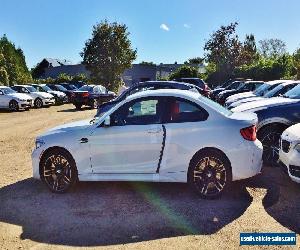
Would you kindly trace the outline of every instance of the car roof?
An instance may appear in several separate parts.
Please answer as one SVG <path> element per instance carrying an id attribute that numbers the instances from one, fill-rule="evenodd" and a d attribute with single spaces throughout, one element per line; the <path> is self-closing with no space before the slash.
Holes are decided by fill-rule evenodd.
<path id="1" fill-rule="evenodd" d="M 145 97 L 154 96 L 172 96 L 186 98 L 191 98 L 193 99 L 201 97 L 202 96 L 198 93 L 187 90 L 169 89 L 159 89 L 157 90 L 148 90 L 135 93 L 127 97 L 126 100 L 132 100 Z"/>
<path id="2" fill-rule="evenodd" d="M 15 85 L 13 86 L 20 87 L 31 87 L 31 85 Z"/>
<path id="3" fill-rule="evenodd" d="M 189 83 L 174 81 L 144 81 L 146 82 L 141 82 L 133 85 L 129 88 L 134 88 L 139 86 L 156 85 L 174 85 L 172 86 L 178 85 L 190 87 L 194 87 L 195 85 Z"/>
<path id="4" fill-rule="evenodd" d="M 5 88 L 11 88 L 8 86 L 0 86 L 0 88 L 4 89 Z"/>

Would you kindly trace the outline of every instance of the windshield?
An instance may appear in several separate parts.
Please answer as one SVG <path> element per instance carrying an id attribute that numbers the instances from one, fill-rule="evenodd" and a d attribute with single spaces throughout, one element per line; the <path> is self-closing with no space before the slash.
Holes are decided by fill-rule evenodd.
<path id="1" fill-rule="evenodd" d="M 34 87 L 30 86 L 26 87 L 26 89 L 30 92 L 37 92 L 37 91 Z"/>
<path id="2" fill-rule="evenodd" d="M 79 91 L 86 91 L 90 92 L 94 89 L 93 88 L 92 86 L 85 85 L 83 86 L 82 87 L 77 90 Z"/>
<path id="3" fill-rule="evenodd" d="M 297 86 L 290 90 L 282 96 L 289 98 L 294 99 L 300 99 L 300 85 L 297 85 Z"/>
<path id="4" fill-rule="evenodd" d="M 231 89 L 235 89 L 239 87 L 240 85 L 244 83 L 245 82 L 234 81 L 236 82 L 234 82 L 224 89 L 228 90 Z"/>
<path id="5" fill-rule="evenodd" d="M 67 91 L 67 89 L 60 85 L 55 85 L 59 90 L 63 91 Z"/>
<path id="6" fill-rule="evenodd" d="M 210 99 L 203 96 L 200 96 L 200 98 L 198 98 L 210 107 L 212 108 L 218 112 L 226 116 L 230 116 L 233 112 L 226 108 L 222 106 L 218 103 L 213 101 Z"/>
<path id="7" fill-rule="evenodd" d="M 44 85 L 46 86 L 41 86 L 42 89 L 47 92 L 47 91 L 51 91 L 53 90 L 48 87 L 49 86 Z"/>
<path id="8" fill-rule="evenodd" d="M 269 90 L 267 89 L 269 89 L 271 85 L 267 83 L 266 83 L 262 85 L 253 92 L 253 94 L 257 95 L 255 96 L 260 96 L 264 95 L 265 92 Z"/>
<path id="9" fill-rule="evenodd" d="M 6 88 L 0 88 L 0 92 L 1 91 L 5 94 L 12 94 L 17 92 L 12 89 L 8 87 Z"/>
<path id="10" fill-rule="evenodd" d="M 285 86 L 283 85 L 279 85 L 277 86 L 271 90 L 267 92 L 267 93 L 263 96 L 268 98 L 272 97 Z"/>

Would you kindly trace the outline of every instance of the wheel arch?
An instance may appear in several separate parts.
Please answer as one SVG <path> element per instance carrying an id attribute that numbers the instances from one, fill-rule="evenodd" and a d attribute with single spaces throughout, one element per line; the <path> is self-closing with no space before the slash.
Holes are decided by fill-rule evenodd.
<path id="1" fill-rule="evenodd" d="M 43 161 L 45 157 L 46 154 L 52 151 L 53 151 L 57 150 L 62 151 L 68 155 L 74 162 L 75 166 L 74 166 L 76 169 L 78 174 L 78 172 L 77 165 L 75 160 L 71 153 L 65 148 L 60 146 L 53 146 L 48 148 L 44 151 L 43 152 L 40 157 L 39 166 L 39 173 L 41 173 L 42 164 L 41 164 Z"/>
<path id="2" fill-rule="evenodd" d="M 203 152 L 207 152 L 208 151 L 212 152 L 216 152 L 222 155 L 225 159 L 229 165 L 229 166 L 231 170 L 232 173 L 231 161 L 230 163 L 230 161 L 226 154 L 221 150 L 215 147 L 205 147 L 200 149 L 196 152 L 195 152 L 190 161 L 189 164 L 188 168 L 190 168 L 191 165 L 193 161 L 197 156 L 199 154 Z M 189 172 L 188 170 L 187 174 Z"/>
<path id="3" fill-rule="evenodd" d="M 260 130 L 265 127 L 268 126 L 277 125 L 286 127 L 292 125 L 292 122 L 287 119 L 278 117 L 274 117 L 276 118 L 268 119 L 264 120 L 259 123 L 258 126 L 258 130 Z"/>

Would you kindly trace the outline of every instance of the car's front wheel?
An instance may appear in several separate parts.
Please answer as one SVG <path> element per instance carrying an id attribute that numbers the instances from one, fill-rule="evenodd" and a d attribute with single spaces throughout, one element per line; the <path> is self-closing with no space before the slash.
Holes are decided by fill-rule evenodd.
<path id="1" fill-rule="evenodd" d="M 74 160 L 70 153 L 62 149 L 55 149 L 50 151 L 45 153 L 45 154 L 42 158 L 40 165 L 40 173 L 41 179 L 45 182 L 47 186 L 52 192 L 57 193 L 64 193 L 74 186 L 78 179 L 78 175 L 76 165 Z"/>
<path id="2" fill-rule="evenodd" d="M 19 110 L 19 106 L 17 102 L 18 101 L 13 100 L 9 102 L 9 109 L 12 111 L 18 111 Z"/>
<path id="3" fill-rule="evenodd" d="M 42 108 L 43 106 L 43 102 L 40 98 L 36 98 L 36 101 L 35 99 L 34 104 L 35 108 Z"/>
<path id="4" fill-rule="evenodd" d="M 220 152 L 216 150 L 205 150 L 197 153 L 193 158 L 190 163 L 188 174 L 188 181 L 192 189 L 198 193 L 202 198 L 213 199 L 219 197 L 225 191 L 232 180 L 232 176 L 230 164 L 229 160 Z"/>

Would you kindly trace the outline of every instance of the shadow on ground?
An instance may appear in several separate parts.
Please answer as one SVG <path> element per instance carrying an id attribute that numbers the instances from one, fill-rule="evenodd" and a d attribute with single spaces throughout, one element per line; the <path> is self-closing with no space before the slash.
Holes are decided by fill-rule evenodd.
<path id="1" fill-rule="evenodd" d="M 265 167 L 263 170 L 263 174 L 256 177 L 247 181 L 246 185 L 249 187 L 259 188 L 263 188 L 267 190 L 267 193 L 263 199 L 263 205 L 267 213 L 275 219 L 279 223 L 283 226 L 299 234 L 300 234 L 300 185 L 296 183 L 291 181 L 289 177 L 278 167 Z"/>
<path id="2" fill-rule="evenodd" d="M 215 200 L 203 200 L 189 190 L 187 184 L 153 183 L 126 183 L 114 182 L 80 183 L 74 191 L 63 195 L 52 194 L 38 181 L 28 179 L 0 188 L 0 221 L 22 226 L 23 232 L 20 238 L 29 239 L 39 242 L 75 246 L 91 246 L 121 244 L 194 234 L 213 234 L 229 223 L 240 217 L 252 202 L 252 198 L 241 183 L 235 183 L 221 199 Z"/>
<path id="3" fill-rule="evenodd" d="M 88 107 L 83 107 L 80 109 L 76 109 L 74 105 L 74 108 L 72 108 L 61 110 L 56 111 L 59 112 L 68 112 L 66 113 L 71 112 L 79 112 L 89 110 L 91 110 L 95 109 L 90 107 L 86 106 Z"/>

